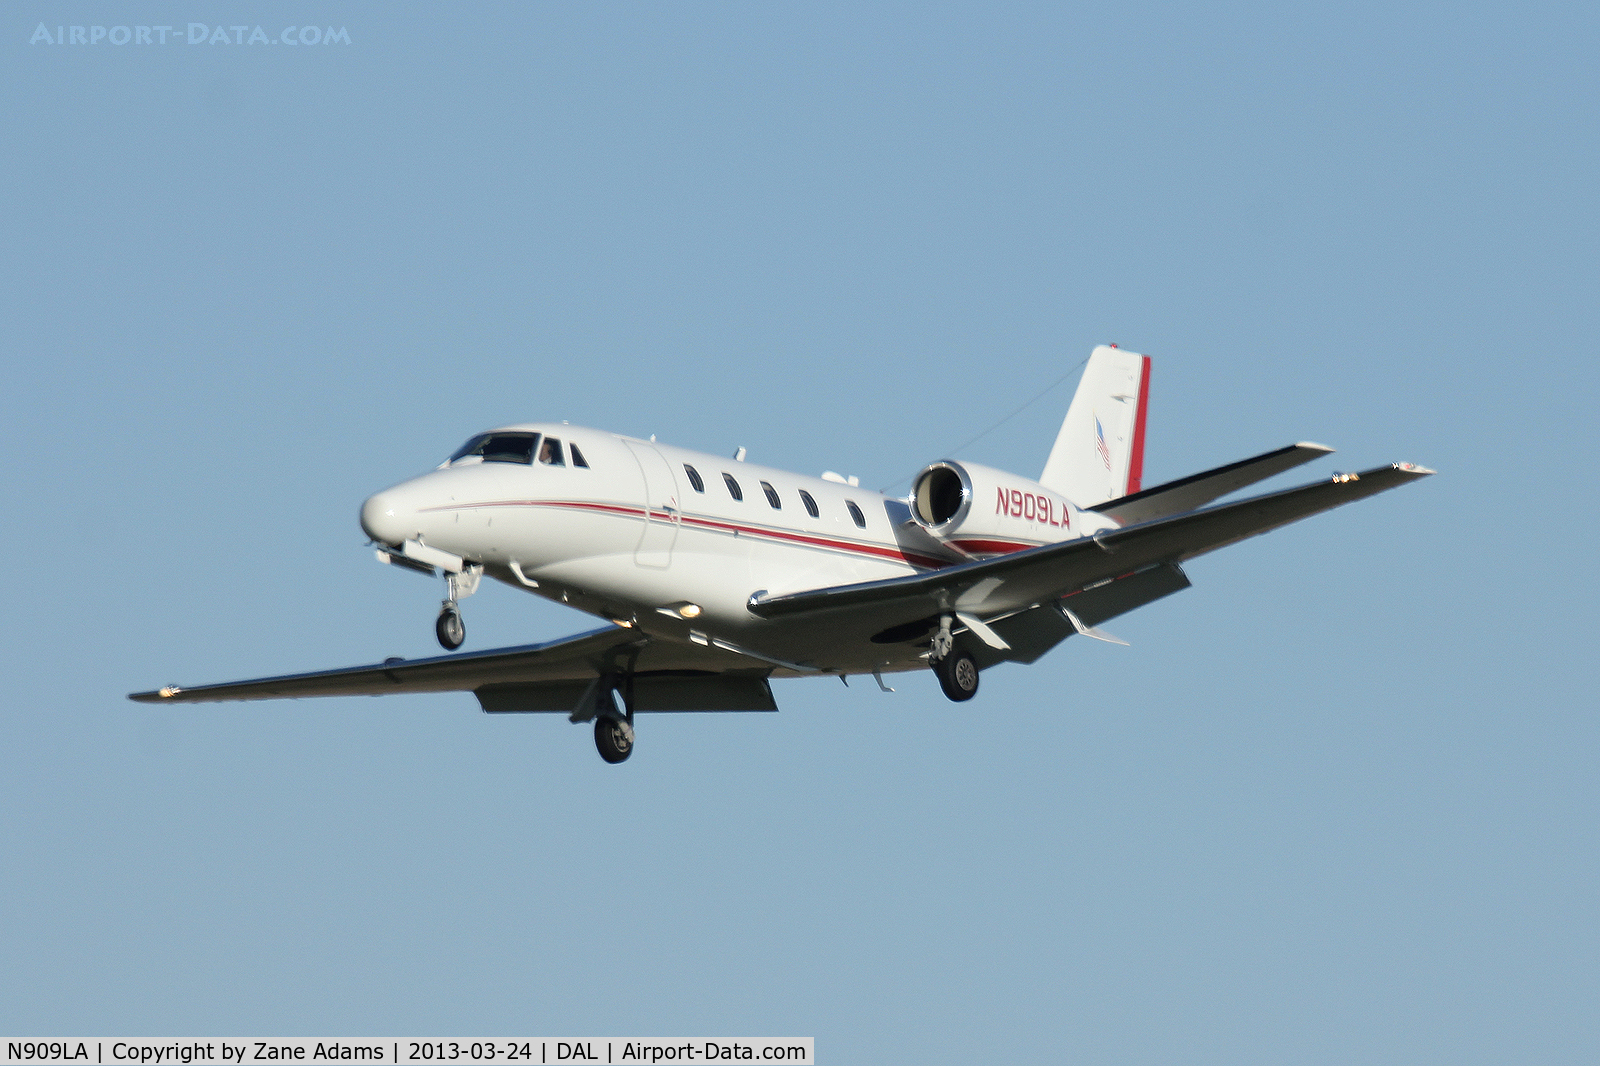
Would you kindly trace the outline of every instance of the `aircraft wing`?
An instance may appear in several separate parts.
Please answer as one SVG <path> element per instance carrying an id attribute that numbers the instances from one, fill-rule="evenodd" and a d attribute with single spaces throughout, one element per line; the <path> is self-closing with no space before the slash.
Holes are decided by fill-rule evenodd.
<path id="1" fill-rule="evenodd" d="M 129 694 L 132 700 L 149 703 L 205 702 L 454 691 L 473 691 L 485 711 L 559 711 L 587 715 L 598 676 L 620 669 L 636 670 L 636 705 L 638 710 L 776 710 L 765 676 L 771 669 L 750 669 L 750 661 L 717 649 L 656 640 L 635 629 L 609 626 L 547 643 L 407 660 L 393 658 L 383 663 L 193 687 L 168 686 L 159 690 Z"/>
<path id="2" fill-rule="evenodd" d="M 1434 472 L 1408 464 L 1397 464 L 1353 474 L 1336 475 L 1330 480 L 1100 533 L 1092 537 L 1062 542 L 907 577 L 806 591 L 786 595 L 753 597 L 748 608 L 757 615 L 775 620 L 817 612 L 865 611 L 885 627 L 949 611 L 985 616 L 1017 611 L 1164 563 L 1177 563 L 1324 511 L 1404 484 Z"/>

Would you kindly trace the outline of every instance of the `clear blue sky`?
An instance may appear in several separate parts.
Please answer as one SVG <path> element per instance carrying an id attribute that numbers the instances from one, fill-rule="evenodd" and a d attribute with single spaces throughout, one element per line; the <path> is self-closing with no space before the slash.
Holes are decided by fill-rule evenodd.
<path id="1" fill-rule="evenodd" d="M 15 5 L 0 27 L 0 153 L 7 596 L 0 750 L 0 1033 L 27 1034 L 813 1034 L 827 1063 L 1014 1061 L 1164 1063 L 1562 1063 L 1600 1059 L 1594 607 L 1597 17 L 1589 5 L 970 5 L 370 5 Z M 972 704 L 946 703 L 931 676 L 907 676 L 895 695 L 825 681 L 780 683 L 781 714 L 647 718 L 634 760 L 614 769 L 560 716 L 485 717 L 469 694 L 167 708 L 129 704 L 126 691 L 429 654 L 438 588 L 374 562 L 355 520 L 363 496 L 434 464 L 475 430 L 513 420 L 562 418 L 811 472 L 844 469 L 876 487 L 911 475 L 1105 343 L 1155 355 L 1146 477 L 1152 483 L 1305 438 L 1341 449 L 1299 479 L 1401 459 L 1438 467 L 1440 476 L 1193 563 L 1194 589 L 1114 623 L 1132 649 L 1070 640 L 1037 666 L 995 669 Z M 36 25 L 216 23 L 347 26 L 349 46 L 29 45 Z M 592 622 L 497 585 L 467 602 L 470 648 L 553 638 Z M 1070 395 L 1070 381 L 963 456 L 1035 476 Z"/>

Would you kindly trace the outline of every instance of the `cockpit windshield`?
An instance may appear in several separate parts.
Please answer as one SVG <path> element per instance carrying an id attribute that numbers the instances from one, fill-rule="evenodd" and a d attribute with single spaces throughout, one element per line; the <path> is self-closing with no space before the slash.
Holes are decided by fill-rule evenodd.
<path id="1" fill-rule="evenodd" d="M 451 456 L 449 463 L 475 459 L 485 462 L 505 462 L 531 465 L 539 434 L 524 432 L 501 432 L 481 434 L 472 438 L 459 450 Z"/>

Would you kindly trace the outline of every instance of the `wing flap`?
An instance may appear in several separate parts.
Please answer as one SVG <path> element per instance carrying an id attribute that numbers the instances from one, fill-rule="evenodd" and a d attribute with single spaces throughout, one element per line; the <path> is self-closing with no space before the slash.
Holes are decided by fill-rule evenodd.
<path id="1" fill-rule="evenodd" d="M 768 711 L 778 710 L 767 678 L 759 674 L 729 674 L 659 675 L 641 674 L 634 677 L 634 706 L 638 712 Z M 475 692 L 484 711 L 494 713 L 556 712 L 578 714 L 590 695 L 590 683 L 557 681 L 519 684 L 497 684 L 482 686 Z"/>
<path id="2" fill-rule="evenodd" d="M 1004 636 L 1011 647 L 1006 654 L 984 649 L 972 652 L 984 668 L 1001 661 L 1032 663 L 1077 631 L 1059 607 L 1069 608 L 1087 625 L 1094 626 L 1189 587 L 1191 583 L 1177 564 L 1162 564 L 1076 592 L 993 622 L 992 627 Z"/>

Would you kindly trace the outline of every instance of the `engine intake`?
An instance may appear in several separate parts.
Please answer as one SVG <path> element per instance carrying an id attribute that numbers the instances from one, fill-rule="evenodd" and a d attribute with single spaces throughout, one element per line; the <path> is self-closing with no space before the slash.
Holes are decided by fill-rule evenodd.
<path id="1" fill-rule="evenodd" d="M 969 510 L 972 502 L 972 485 L 964 470 L 956 464 L 941 461 L 926 468 L 917 478 L 914 485 L 914 509 L 917 520 L 931 531 L 950 522 L 959 523 Z"/>
<path id="2" fill-rule="evenodd" d="M 913 481 L 911 508 L 914 519 L 932 536 L 972 557 L 1002 554 L 1085 534 L 1085 519 L 1099 517 L 1078 511 L 1070 502 L 1033 481 L 985 466 L 944 460 L 925 467 Z M 1097 529 L 1103 523 L 1091 522 Z"/>

